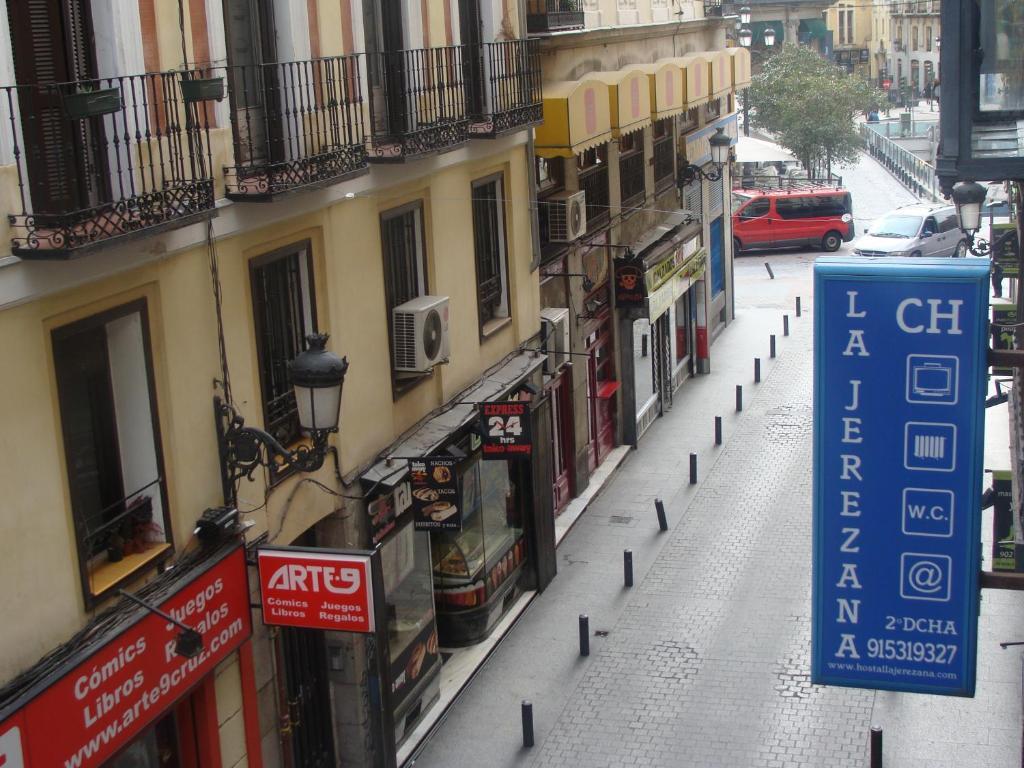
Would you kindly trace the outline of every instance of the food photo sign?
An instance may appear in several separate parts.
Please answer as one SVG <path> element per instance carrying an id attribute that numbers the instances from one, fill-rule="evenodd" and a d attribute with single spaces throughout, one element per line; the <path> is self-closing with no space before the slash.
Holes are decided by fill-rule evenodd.
<path id="1" fill-rule="evenodd" d="M 448 457 L 429 457 L 410 460 L 410 470 L 414 524 L 415 530 L 462 530 L 462 521 L 458 507 L 459 499 L 456 467 L 457 459 Z"/>

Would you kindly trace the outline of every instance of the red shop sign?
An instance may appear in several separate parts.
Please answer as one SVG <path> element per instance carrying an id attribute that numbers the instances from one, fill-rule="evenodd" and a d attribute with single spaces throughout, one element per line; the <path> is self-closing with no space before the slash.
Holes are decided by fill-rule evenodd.
<path id="1" fill-rule="evenodd" d="M 258 552 L 258 561 L 263 619 L 265 624 L 364 633 L 374 632 L 374 625 L 370 554 L 346 553 L 324 550 L 312 551 L 301 548 L 261 548 Z"/>
<path id="2" fill-rule="evenodd" d="M 62 675 L 0 726 L 0 766 L 6 768 L 88 768 L 101 765 L 174 704 L 187 691 L 251 635 L 244 552 L 241 545 L 158 605 L 160 609 L 200 632 L 204 640 L 202 653 L 189 660 L 176 655 L 174 649 L 179 629 L 153 613 L 143 613 L 134 624 L 87 657 L 71 671 Z"/>

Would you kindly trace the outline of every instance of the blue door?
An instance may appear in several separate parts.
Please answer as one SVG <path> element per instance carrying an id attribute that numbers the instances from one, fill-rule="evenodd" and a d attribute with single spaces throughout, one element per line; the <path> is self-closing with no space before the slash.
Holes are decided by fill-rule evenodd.
<path id="1" fill-rule="evenodd" d="M 710 256 L 711 288 L 712 298 L 724 291 L 724 276 L 723 231 L 723 217 L 718 217 L 710 223 Z"/>

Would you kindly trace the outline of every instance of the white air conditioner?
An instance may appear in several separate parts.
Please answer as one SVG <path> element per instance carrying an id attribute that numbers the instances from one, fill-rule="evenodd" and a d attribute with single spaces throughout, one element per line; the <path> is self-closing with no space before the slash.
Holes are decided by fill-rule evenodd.
<path id="1" fill-rule="evenodd" d="M 421 296 L 392 309 L 393 332 L 392 337 L 395 371 L 425 373 L 439 363 L 446 362 L 449 356 L 449 297 L 431 296 Z"/>
<path id="2" fill-rule="evenodd" d="M 551 375 L 569 360 L 569 347 L 570 343 L 569 328 L 569 312 L 567 308 L 545 308 L 541 310 L 543 349 L 547 351 L 547 355 L 544 365 L 544 373 Z"/>
<path id="3" fill-rule="evenodd" d="M 587 227 L 586 210 L 586 198 L 585 191 L 558 193 L 547 199 L 546 203 L 549 207 L 549 242 L 572 242 L 584 235 Z"/>

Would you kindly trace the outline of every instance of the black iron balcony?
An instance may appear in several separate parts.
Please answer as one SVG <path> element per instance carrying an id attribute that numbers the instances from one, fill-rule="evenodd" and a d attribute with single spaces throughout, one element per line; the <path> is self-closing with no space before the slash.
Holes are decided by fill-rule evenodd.
<path id="1" fill-rule="evenodd" d="M 584 14 L 580 8 L 581 0 L 528 0 L 527 7 L 527 32 L 532 33 L 545 33 L 575 29 L 582 29 L 584 25 Z"/>
<path id="2" fill-rule="evenodd" d="M 371 160 L 394 161 L 454 148 L 468 140 L 469 111 L 466 84 L 467 71 L 464 45 L 423 49 L 367 54 L 371 129 L 372 133 L 369 151 Z"/>
<path id="3" fill-rule="evenodd" d="M 470 133 L 475 136 L 491 137 L 539 123 L 543 120 L 539 39 L 522 39 L 482 44 L 475 55 L 471 47 L 466 53 L 469 75 L 466 80 L 470 88 Z"/>
<path id="4" fill-rule="evenodd" d="M 8 216 L 12 229 L 12 252 L 24 258 L 68 258 L 98 245 L 134 235 L 171 229 L 213 215 L 214 195 L 209 135 L 213 112 L 197 101 L 185 101 L 180 83 L 191 74 L 166 72 L 55 84 L 3 87 L 2 102 L 8 124 L 10 157 L 17 171 L 21 211 Z"/>
<path id="5" fill-rule="evenodd" d="M 235 166 L 224 168 L 227 196 L 235 200 L 264 201 L 286 192 L 328 185 L 365 172 L 367 168 L 363 123 L 363 99 L 358 55 L 349 55 L 299 61 L 228 67 Z"/>

